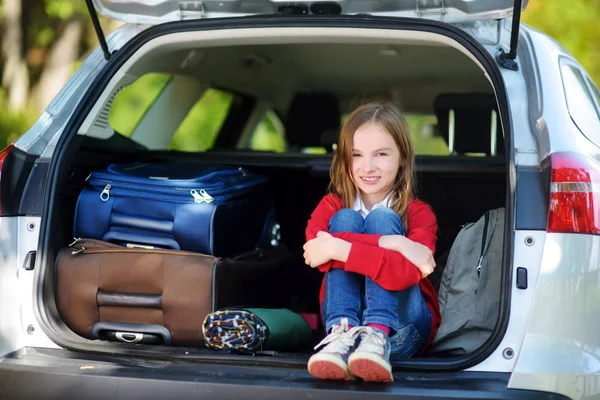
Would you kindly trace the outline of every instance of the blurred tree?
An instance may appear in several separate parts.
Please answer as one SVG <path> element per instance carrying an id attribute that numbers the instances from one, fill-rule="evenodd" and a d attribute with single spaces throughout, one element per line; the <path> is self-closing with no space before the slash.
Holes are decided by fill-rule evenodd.
<path id="1" fill-rule="evenodd" d="M 3 111 L 0 123 L 0 148 L 26 130 L 57 93 L 62 88 L 77 66 L 98 43 L 84 0 L 0 0 L 0 38 L 2 50 L 0 56 L 0 73 L 2 77 L 2 89 L 0 93 L 0 106 Z M 550 35 L 566 47 L 584 66 L 596 84 L 600 83 L 600 0 L 531 0 L 523 16 L 524 22 Z M 260 126 L 266 133 L 257 136 L 255 145 L 261 148 L 263 137 L 270 137 L 270 125 L 266 123 Z M 106 35 L 120 24 L 100 17 Z M 152 91 L 140 89 L 141 98 Z M 212 101 L 219 102 L 219 96 L 211 96 Z"/>
<path id="2" fill-rule="evenodd" d="M 2 88 L 0 97 L 3 113 L 0 123 L 0 148 L 23 132 L 34 122 L 35 118 L 50 102 L 74 72 L 78 63 L 99 44 L 97 40 L 84 0 L 0 0 L 0 38 L 2 50 L 0 54 L 0 74 L 2 78 Z M 115 29 L 119 24 L 101 17 L 101 22 L 106 34 Z"/>
<path id="3" fill-rule="evenodd" d="M 23 18 L 22 5 L 21 0 L 5 0 L 2 11 L 3 17 L 4 32 L 2 36 L 3 70 L 2 77 L 2 85 L 7 91 L 9 109 L 14 111 L 23 109 L 26 105 L 29 85 L 29 76 L 25 56 L 26 45 L 24 31 L 25 22 Z"/>
<path id="4" fill-rule="evenodd" d="M 44 110 L 50 102 L 64 85 L 73 72 L 73 64 L 81 57 L 81 43 L 87 17 L 84 1 L 60 0 L 45 0 L 43 10 L 48 19 L 47 25 L 38 28 L 37 43 L 42 46 L 47 47 L 44 58 L 43 67 L 35 85 L 32 89 L 31 97 L 37 109 Z M 45 39 L 47 35 L 51 40 Z"/>
<path id="5" fill-rule="evenodd" d="M 551 36 L 562 44 L 586 69 L 596 84 L 600 86 L 600 0 L 554 0 L 550 1 L 538 0 L 531 0 L 523 14 L 523 22 Z"/>
<path id="6" fill-rule="evenodd" d="M 2 38 L 2 85 L 6 92 L 10 110 L 21 111 L 27 108 L 39 111 L 44 109 L 64 85 L 73 72 L 75 64 L 97 44 L 85 3 L 81 0 L 4 0 L 0 14 L 0 23 L 3 31 Z M 107 32 L 115 27 L 103 18 L 103 25 L 110 25 Z"/>

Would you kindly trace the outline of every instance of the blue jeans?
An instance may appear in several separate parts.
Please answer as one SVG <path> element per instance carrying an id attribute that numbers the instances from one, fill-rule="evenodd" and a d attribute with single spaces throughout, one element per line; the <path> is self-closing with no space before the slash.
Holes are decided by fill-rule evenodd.
<path id="1" fill-rule="evenodd" d="M 385 325 L 391 329 L 389 339 L 391 347 L 390 359 L 411 357 L 419 351 L 427 341 L 431 327 L 431 315 L 418 285 L 399 291 L 388 291 L 368 277 L 340 269 L 332 269 L 325 274 L 325 292 L 322 309 L 322 315 L 328 332 L 333 325 L 338 324 L 342 318 L 347 318 L 350 325 L 359 326 L 374 323 Z M 329 228 L 330 233 L 346 232 L 389 235 L 394 234 L 405 235 L 401 218 L 390 208 L 378 208 L 370 212 L 365 219 L 355 210 L 347 208 L 339 211 L 330 219 Z"/>

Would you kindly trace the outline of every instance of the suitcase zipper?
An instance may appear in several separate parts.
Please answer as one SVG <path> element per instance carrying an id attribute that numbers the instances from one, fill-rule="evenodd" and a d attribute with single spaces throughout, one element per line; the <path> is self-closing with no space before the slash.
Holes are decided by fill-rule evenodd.
<path id="1" fill-rule="evenodd" d="M 222 180 L 214 183 L 206 183 L 215 177 L 222 178 L 233 175 L 240 174 L 245 177 L 249 175 L 247 171 L 240 167 L 236 170 L 224 171 L 216 171 L 203 176 L 201 181 L 181 179 L 157 180 L 151 184 L 152 179 L 137 177 L 130 177 L 127 179 L 118 179 L 123 177 L 122 175 L 105 172 L 97 171 L 91 173 L 85 180 L 94 187 L 94 183 L 111 183 L 122 184 L 129 188 L 139 188 L 143 191 L 147 190 L 151 187 L 155 187 L 152 191 L 169 190 L 188 190 L 198 186 L 217 191 L 223 190 L 227 191 L 232 189 L 242 189 L 266 182 L 264 177 L 256 177 L 251 181 L 229 187 Z M 168 184 L 163 183 L 168 182 Z"/>
<path id="2" fill-rule="evenodd" d="M 115 195 L 119 196 L 117 195 L 136 197 L 135 195 L 140 192 L 135 192 L 135 194 L 131 191 L 123 189 L 112 188 L 112 184 L 107 184 L 102 190 L 99 196 L 102 202 L 106 202 L 110 199 L 111 189 L 115 192 Z M 215 197 L 211 196 L 206 190 L 202 189 L 198 190 L 192 189 L 189 193 L 195 203 L 210 203 L 214 201 Z M 152 197 L 157 200 L 161 199 L 167 201 L 182 202 L 183 196 L 179 195 L 174 195 L 156 194 Z"/>
<path id="3" fill-rule="evenodd" d="M 209 203 L 215 200 L 214 199 L 214 198 L 207 193 L 206 190 L 202 189 L 199 192 L 195 190 L 197 189 L 191 189 L 190 193 L 194 199 L 195 204 L 196 203 Z"/>
<path id="4" fill-rule="evenodd" d="M 164 199 L 167 201 L 179 201 L 183 198 L 191 196 L 195 203 L 209 203 L 218 200 L 238 197 L 251 190 L 252 187 L 263 183 L 263 181 L 256 181 L 251 185 L 247 185 L 243 187 L 234 187 L 211 190 L 213 195 L 209 194 L 206 189 L 186 189 L 180 188 L 157 190 L 152 193 L 153 198 L 158 199 Z M 102 188 L 100 192 L 100 199 L 104 202 L 108 201 L 113 190 L 116 196 L 120 194 L 124 196 L 147 198 L 147 194 L 152 192 L 147 188 L 132 184 L 125 188 L 114 187 L 113 184 L 96 180 L 95 182 L 90 182 L 91 190 L 98 190 Z"/>
<path id="5" fill-rule="evenodd" d="M 102 241 L 92 239 L 80 238 L 75 238 L 73 242 L 68 246 L 74 250 L 70 253 L 74 255 L 83 253 L 87 254 L 102 253 L 134 252 L 144 251 L 142 252 L 146 253 L 170 255 L 183 255 L 200 256 L 213 257 L 213 256 L 197 253 L 177 250 L 157 249 L 133 249 L 127 248 L 114 244 Z"/>
<path id="6" fill-rule="evenodd" d="M 110 197 L 110 194 L 111 184 L 107 184 L 102 191 L 100 195 L 100 199 L 104 202 L 108 201 Z"/>
<path id="7" fill-rule="evenodd" d="M 478 278 L 480 277 L 482 265 L 483 258 L 485 254 L 486 250 L 486 247 L 488 228 L 490 218 L 489 211 L 486 211 L 484 215 L 484 219 L 485 219 L 482 237 L 482 241 L 481 245 L 480 256 L 477 268 L 477 274 Z"/>

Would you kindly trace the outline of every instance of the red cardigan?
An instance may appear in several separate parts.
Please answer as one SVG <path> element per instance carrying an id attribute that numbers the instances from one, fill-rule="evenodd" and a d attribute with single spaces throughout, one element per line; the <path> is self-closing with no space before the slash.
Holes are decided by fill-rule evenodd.
<path id="1" fill-rule="evenodd" d="M 395 251 L 381 248 L 378 243 L 380 234 L 360 234 L 345 232 L 331 234 L 352 244 L 346 263 L 335 260 L 330 261 L 317 267 L 323 272 L 327 272 L 331 268 L 340 268 L 369 277 L 385 289 L 398 292 L 418 283 L 432 316 L 432 325 L 429 337 L 424 349 L 430 345 L 439 327 L 441 320 L 437 295 L 429 279 L 422 279 L 420 270 L 401 254 Z M 427 246 L 431 251 L 435 252 L 437 225 L 436 217 L 429 206 L 423 202 L 415 200 L 410 203 L 407 210 L 407 219 L 408 231 L 406 237 L 411 240 Z M 328 231 L 329 221 L 333 215 L 343 207 L 341 198 L 332 194 L 327 194 L 320 202 L 312 214 L 307 226 L 306 233 L 307 241 L 313 239 L 319 231 Z M 325 279 L 323 279 L 320 294 L 320 300 L 321 308 L 324 295 Z"/>

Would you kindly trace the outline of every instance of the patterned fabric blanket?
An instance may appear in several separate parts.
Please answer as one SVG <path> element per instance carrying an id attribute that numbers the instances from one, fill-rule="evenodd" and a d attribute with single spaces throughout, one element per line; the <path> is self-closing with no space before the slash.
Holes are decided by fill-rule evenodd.
<path id="1" fill-rule="evenodd" d="M 233 350 L 243 352 L 253 352 L 262 350 L 264 343 L 268 337 L 269 333 L 267 325 L 254 313 L 246 310 L 226 309 L 208 314 L 203 323 L 203 330 L 204 340 L 208 347 L 215 349 L 226 350 Z"/>

